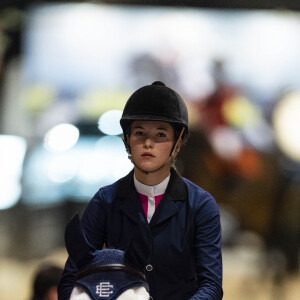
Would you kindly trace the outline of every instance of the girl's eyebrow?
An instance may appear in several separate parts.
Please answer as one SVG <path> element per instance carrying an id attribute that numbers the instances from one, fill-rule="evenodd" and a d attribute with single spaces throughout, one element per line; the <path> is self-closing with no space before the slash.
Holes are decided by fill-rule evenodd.
<path id="1" fill-rule="evenodd" d="M 140 125 L 135 125 L 137 126 L 133 126 L 132 129 L 146 129 L 144 127 Z M 168 129 L 164 127 L 157 127 L 156 130 L 161 130 L 168 131 Z"/>
<path id="2" fill-rule="evenodd" d="M 131 128 L 136 129 L 145 129 L 141 126 L 136 125 L 138 126 L 134 126 Z"/>
<path id="3" fill-rule="evenodd" d="M 159 127 L 158 126 L 157 130 L 163 130 L 167 131 L 168 129 L 167 128 Z"/>

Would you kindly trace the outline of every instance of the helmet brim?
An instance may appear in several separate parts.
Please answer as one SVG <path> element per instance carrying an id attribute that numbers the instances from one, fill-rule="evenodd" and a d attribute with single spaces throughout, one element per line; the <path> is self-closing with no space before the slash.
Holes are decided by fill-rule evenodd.
<path id="1" fill-rule="evenodd" d="M 183 123 L 182 120 L 174 120 L 174 118 L 169 118 L 164 116 L 154 115 L 133 115 L 129 116 L 123 117 L 122 118 L 120 121 L 121 126 L 124 132 L 129 125 L 131 123 L 134 121 L 158 121 L 167 122 L 174 125 L 179 125 L 185 127 L 186 130 L 188 130 L 188 125 Z"/>

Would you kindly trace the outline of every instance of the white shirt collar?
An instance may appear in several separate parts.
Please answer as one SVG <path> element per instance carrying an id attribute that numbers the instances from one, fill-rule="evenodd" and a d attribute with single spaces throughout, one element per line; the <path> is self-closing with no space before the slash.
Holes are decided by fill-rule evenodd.
<path id="1" fill-rule="evenodd" d="M 138 181 L 134 174 L 134 181 L 135 187 L 138 193 L 145 195 L 152 198 L 159 195 L 164 194 L 170 179 L 170 173 L 169 176 L 160 183 L 156 185 L 152 186 L 149 186 L 142 183 Z"/>

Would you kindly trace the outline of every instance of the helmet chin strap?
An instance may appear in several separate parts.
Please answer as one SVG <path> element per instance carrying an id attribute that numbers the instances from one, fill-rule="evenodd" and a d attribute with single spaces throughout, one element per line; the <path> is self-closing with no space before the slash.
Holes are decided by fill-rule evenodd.
<path id="1" fill-rule="evenodd" d="M 172 160 L 175 153 L 177 147 L 180 141 L 185 129 L 185 127 L 183 127 L 179 136 L 176 142 L 171 151 L 171 153 L 169 157 L 165 162 L 164 164 L 163 164 L 158 168 L 154 170 L 150 171 L 146 171 L 139 167 L 134 161 L 130 153 L 130 149 L 128 145 L 125 141 L 123 138 L 123 141 L 124 142 L 127 152 L 129 153 L 128 157 L 136 168 L 143 172 L 143 173 L 147 175 L 150 174 L 154 173 L 160 170 L 164 167 Z"/>

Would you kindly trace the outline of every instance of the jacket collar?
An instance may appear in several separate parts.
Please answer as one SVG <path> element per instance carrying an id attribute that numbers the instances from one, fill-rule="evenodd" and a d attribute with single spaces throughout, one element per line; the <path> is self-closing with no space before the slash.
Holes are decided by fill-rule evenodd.
<path id="1" fill-rule="evenodd" d="M 185 201 L 187 198 L 187 191 L 186 186 L 183 180 L 173 168 L 171 168 L 171 173 L 170 180 L 169 182 L 165 193 L 169 195 L 172 199 L 174 201 Z M 124 198 L 127 197 L 135 191 L 135 189 L 133 177 L 133 169 L 129 174 L 122 178 L 119 183 L 116 195 L 116 197 L 120 198 Z"/>
<path id="2" fill-rule="evenodd" d="M 177 201 L 185 201 L 187 198 L 187 191 L 186 186 L 184 182 L 174 169 L 171 169 L 171 175 L 170 180 L 165 193 L 156 210 L 154 215 L 149 224 L 150 228 L 169 218 L 178 213 L 178 208 L 176 204 Z M 143 209 L 136 190 L 134 185 L 133 174 L 133 170 L 129 174 L 120 180 L 116 195 L 117 198 L 124 198 L 124 202 L 122 203 L 120 207 L 123 212 L 135 222 L 139 223 L 143 220 L 147 222 Z"/>
<path id="3" fill-rule="evenodd" d="M 187 189 L 186 185 L 181 177 L 175 170 L 176 169 L 171 168 L 171 175 L 169 183 L 166 190 L 166 194 L 170 195 L 171 198 L 175 201 L 185 201 L 187 198 Z"/>

